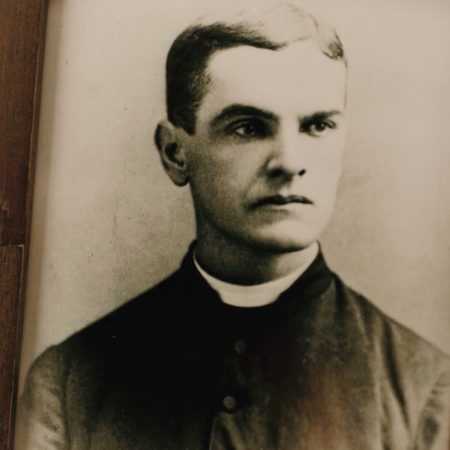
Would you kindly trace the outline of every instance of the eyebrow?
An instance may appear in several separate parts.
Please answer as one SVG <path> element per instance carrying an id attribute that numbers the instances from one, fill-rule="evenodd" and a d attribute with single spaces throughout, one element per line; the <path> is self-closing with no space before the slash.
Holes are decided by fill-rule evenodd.
<path id="1" fill-rule="evenodd" d="M 255 107 L 246 105 L 238 104 L 234 104 L 225 108 L 216 116 L 211 120 L 211 125 L 215 126 L 223 122 L 236 117 L 244 115 L 252 116 L 261 118 L 267 120 L 277 120 L 277 116 L 271 112 Z"/>
<path id="2" fill-rule="evenodd" d="M 236 117 L 246 115 L 274 121 L 279 120 L 275 114 L 263 109 L 247 105 L 238 104 L 234 104 L 225 108 L 216 116 L 211 121 L 211 125 L 216 126 L 222 122 L 232 119 Z M 340 110 L 331 110 L 329 111 L 319 111 L 309 115 L 304 116 L 299 119 L 299 123 L 303 124 L 320 120 L 343 114 Z"/>
<path id="3" fill-rule="evenodd" d="M 307 115 L 301 118 L 300 122 L 303 124 L 316 121 L 325 119 L 338 115 L 343 115 L 342 111 L 336 110 L 332 110 L 330 111 L 319 111 L 310 115 Z"/>

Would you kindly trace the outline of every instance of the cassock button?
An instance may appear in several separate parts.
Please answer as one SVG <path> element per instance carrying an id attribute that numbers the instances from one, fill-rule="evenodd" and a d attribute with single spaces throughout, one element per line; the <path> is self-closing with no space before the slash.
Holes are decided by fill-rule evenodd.
<path id="1" fill-rule="evenodd" d="M 223 405 L 227 410 L 231 411 L 235 409 L 236 405 L 236 400 L 234 397 L 230 396 L 226 396 L 223 400 Z"/>
<path id="2" fill-rule="evenodd" d="M 235 342 L 234 347 L 236 352 L 241 355 L 245 353 L 246 351 L 246 344 L 244 341 L 240 340 L 239 340 Z"/>

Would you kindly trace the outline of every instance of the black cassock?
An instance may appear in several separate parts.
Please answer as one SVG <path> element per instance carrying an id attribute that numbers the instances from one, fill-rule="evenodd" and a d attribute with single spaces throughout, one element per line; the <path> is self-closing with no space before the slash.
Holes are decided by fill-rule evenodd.
<path id="1" fill-rule="evenodd" d="M 369 450 L 448 450 L 450 373 L 449 360 L 440 350 L 386 316 L 367 300 L 344 285 L 328 268 L 321 254 L 298 280 L 272 304 L 257 308 L 237 308 L 223 303 L 194 267 L 191 249 L 179 270 L 159 285 L 58 345 L 50 348 L 37 359 L 29 372 L 20 408 L 17 450 L 24 448 L 19 442 L 29 436 L 29 449 L 156 450 L 269 450 Z"/>

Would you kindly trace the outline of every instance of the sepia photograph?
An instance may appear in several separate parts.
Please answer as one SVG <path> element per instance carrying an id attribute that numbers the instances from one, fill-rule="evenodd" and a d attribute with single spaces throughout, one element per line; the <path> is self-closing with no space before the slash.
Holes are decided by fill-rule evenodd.
<path id="1" fill-rule="evenodd" d="M 150 0 L 49 0 L 28 269 L 14 450 L 450 450 L 450 126 L 450 4 L 444 1 L 304 0 L 169 0 L 161 3 Z"/>

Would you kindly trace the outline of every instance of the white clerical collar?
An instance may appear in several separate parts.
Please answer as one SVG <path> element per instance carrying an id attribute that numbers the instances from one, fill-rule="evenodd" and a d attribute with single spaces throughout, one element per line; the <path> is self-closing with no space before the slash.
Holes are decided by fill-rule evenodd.
<path id="1" fill-rule="evenodd" d="M 250 286 L 231 284 L 218 279 L 212 276 L 202 269 L 195 257 L 195 252 L 193 257 L 195 265 L 200 273 L 210 286 L 213 289 L 217 292 L 224 303 L 234 306 L 247 308 L 263 306 L 275 302 L 281 294 L 285 291 L 302 275 L 315 259 L 319 251 L 319 247 L 317 241 L 308 248 L 304 250 L 307 255 L 307 260 L 294 272 L 284 277 L 265 283 Z"/>

